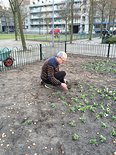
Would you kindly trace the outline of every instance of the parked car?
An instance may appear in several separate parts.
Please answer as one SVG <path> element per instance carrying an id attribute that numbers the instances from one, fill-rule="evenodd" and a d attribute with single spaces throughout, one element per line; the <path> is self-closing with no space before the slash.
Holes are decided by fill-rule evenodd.
<path id="1" fill-rule="evenodd" d="M 55 29 L 54 30 L 54 34 L 60 34 L 61 32 L 61 30 L 57 28 Z M 50 30 L 49 34 L 52 34 L 53 32 L 53 30 Z"/>

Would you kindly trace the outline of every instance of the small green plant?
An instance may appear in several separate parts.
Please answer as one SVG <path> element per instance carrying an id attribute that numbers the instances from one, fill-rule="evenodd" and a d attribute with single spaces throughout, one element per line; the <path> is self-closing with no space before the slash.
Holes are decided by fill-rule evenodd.
<path id="1" fill-rule="evenodd" d="M 90 145 L 91 144 L 95 144 L 93 145 L 97 144 L 97 142 L 96 138 L 93 138 L 89 140 Z"/>
<path id="2" fill-rule="evenodd" d="M 96 108 L 92 106 L 89 107 L 91 108 L 89 108 L 91 112 L 95 112 L 95 110 Z"/>
<path id="3" fill-rule="evenodd" d="M 80 117 L 79 119 L 81 122 L 82 123 L 86 123 L 86 118 L 84 117 Z"/>
<path id="4" fill-rule="evenodd" d="M 74 97 L 71 98 L 74 102 L 79 103 L 80 100 L 78 98 Z"/>
<path id="5" fill-rule="evenodd" d="M 61 95 L 60 98 L 62 100 L 66 99 L 65 98 L 65 97 Z"/>
<path id="6" fill-rule="evenodd" d="M 69 112 L 76 112 L 76 111 L 75 107 L 71 107 L 69 110 Z"/>
<path id="7" fill-rule="evenodd" d="M 101 127 L 103 128 L 107 128 L 108 127 L 105 123 L 101 122 Z"/>
<path id="8" fill-rule="evenodd" d="M 105 143 L 106 141 L 106 137 L 105 137 L 102 135 L 101 134 L 99 138 L 101 143 Z"/>
<path id="9" fill-rule="evenodd" d="M 71 127 L 75 127 L 76 125 L 76 124 L 75 120 L 73 120 L 69 122 L 69 124 Z"/>
<path id="10" fill-rule="evenodd" d="M 27 120 L 27 124 L 30 125 L 34 122 L 31 120 Z"/>
<path id="11" fill-rule="evenodd" d="M 20 123 L 22 124 L 25 124 L 30 125 L 34 122 L 33 121 L 27 118 L 23 119 L 24 120 Z"/>
<path id="12" fill-rule="evenodd" d="M 74 133 L 72 136 L 72 140 L 77 141 L 75 140 L 79 140 L 80 136 L 78 134 Z"/>
<path id="13" fill-rule="evenodd" d="M 104 117 L 104 113 L 102 112 L 100 112 L 100 113 L 96 115 L 96 119 L 99 119 Z"/>
<path id="14" fill-rule="evenodd" d="M 112 120 L 115 121 L 116 121 L 116 116 L 112 116 Z"/>
<path id="15" fill-rule="evenodd" d="M 98 105 L 98 104 L 94 102 L 93 105 L 93 107 L 97 107 Z"/>
<path id="16" fill-rule="evenodd" d="M 50 106 L 52 108 L 56 108 L 56 104 L 55 103 L 51 103 Z"/>
<path id="17" fill-rule="evenodd" d="M 64 105 L 66 106 L 70 105 L 66 102 L 64 102 Z"/>
<path id="18" fill-rule="evenodd" d="M 111 136 L 112 136 L 116 137 L 116 131 L 113 127 L 111 131 Z"/>

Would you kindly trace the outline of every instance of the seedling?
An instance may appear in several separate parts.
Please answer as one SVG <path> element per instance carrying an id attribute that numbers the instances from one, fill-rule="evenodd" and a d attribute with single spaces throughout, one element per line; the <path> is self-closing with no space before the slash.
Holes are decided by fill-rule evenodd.
<path id="1" fill-rule="evenodd" d="M 69 122 L 69 124 L 71 127 L 75 127 L 76 126 L 76 122 L 73 120 Z"/>
<path id="2" fill-rule="evenodd" d="M 97 144 L 97 140 L 95 138 L 91 138 L 93 139 L 90 139 L 89 143 L 92 144 L 96 145 Z"/>
<path id="3" fill-rule="evenodd" d="M 72 107 L 68 110 L 71 112 L 75 112 L 76 111 L 75 107 Z"/>
<path id="4" fill-rule="evenodd" d="M 64 100 L 65 98 L 65 97 L 61 95 L 60 98 L 60 99 Z"/>
<path id="5" fill-rule="evenodd" d="M 66 102 L 64 102 L 64 105 L 66 106 L 70 105 Z"/>
<path id="6" fill-rule="evenodd" d="M 111 134 L 112 136 L 116 137 L 116 130 L 113 128 L 112 127 Z"/>
<path id="7" fill-rule="evenodd" d="M 51 103 L 50 106 L 50 107 L 55 108 L 56 108 L 56 104 L 55 103 Z"/>
<path id="8" fill-rule="evenodd" d="M 101 112 L 98 114 L 96 114 L 96 119 L 98 119 L 103 118 L 105 113 Z"/>
<path id="9" fill-rule="evenodd" d="M 116 121 L 116 116 L 112 116 L 112 120 L 115 121 Z"/>
<path id="10" fill-rule="evenodd" d="M 107 128 L 108 127 L 105 123 L 101 122 L 101 127 L 103 128 Z"/>
<path id="11" fill-rule="evenodd" d="M 34 122 L 31 120 L 27 120 L 27 124 L 30 125 Z"/>
<path id="12" fill-rule="evenodd" d="M 86 119 L 87 118 L 83 117 L 78 118 L 80 119 L 81 123 L 86 123 Z"/>
<path id="13" fill-rule="evenodd" d="M 72 140 L 76 141 L 79 140 L 80 136 L 77 134 L 75 132 L 72 136 Z"/>
<path id="14" fill-rule="evenodd" d="M 79 103 L 80 100 L 77 98 L 71 97 L 73 98 L 71 98 L 74 102 Z"/>
<path id="15" fill-rule="evenodd" d="M 93 105 L 93 107 L 97 107 L 98 105 L 98 104 L 94 102 Z"/>
<path id="16" fill-rule="evenodd" d="M 95 112 L 95 107 L 91 106 L 90 105 L 90 109 L 89 107 L 90 111 Z"/>
<path id="17" fill-rule="evenodd" d="M 103 135 L 100 135 L 99 139 L 100 137 L 100 142 L 103 143 L 107 142 L 106 141 L 106 137 L 103 136 Z"/>
<path id="18" fill-rule="evenodd" d="M 25 124 L 30 125 L 34 122 L 33 121 L 27 118 L 23 119 L 24 120 L 20 123 L 22 124 Z"/>

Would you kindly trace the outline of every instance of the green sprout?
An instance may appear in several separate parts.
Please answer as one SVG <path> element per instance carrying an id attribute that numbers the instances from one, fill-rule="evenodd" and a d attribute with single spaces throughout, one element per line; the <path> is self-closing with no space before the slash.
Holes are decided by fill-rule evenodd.
<path id="1" fill-rule="evenodd" d="M 96 138 L 93 138 L 89 140 L 89 143 L 92 144 L 97 144 L 97 142 Z"/>
<path id="2" fill-rule="evenodd" d="M 112 136 L 116 137 L 116 130 L 113 128 L 112 127 L 111 134 Z"/>
<path id="3" fill-rule="evenodd" d="M 64 105 L 66 106 L 70 105 L 66 102 L 64 102 Z"/>
<path id="4" fill-rule="evenodd" d="M 56 104 L 55 103 L 51 103 L 50 106 L 50 107 L 55 108 L 56 108 Z"/>
<path id="5" fill-rule="evenodd" d="M 82 123 L 86 123 L 86 118 L 85 117 L 81 117 L 79 118 Z"/>
<path id="6" fill-rule="evenodd" d="M 79 140 L 80 136 L 78 134 L 74 133 L 72 136 L 72 140 L 77 141 L 75 140 Z"/>
<path id="7" fill-rule="evenodd" d="M 95 112 L 95 110 L 96 108 L 92 106 L 89 107 L 91 108 L 89 108 L 91 112 Z"/>
<path id="8" fill-rule="evenodd" d="M 116 116 L 112 116 L 112 120 L 115 121 L 116 121 Z"/>
<path id="9" fill-rule="evenodd" d="M 103 135 L 100 135 L 99 139 L 100 137 L 100 142 L 103 143 L 107 142 L 106 141 L 106 137 L 103 136 Z"/>
<path id="10" fill-rule="evenodd" d="M 75 107 L 72 107 L 68 110 L 71 112 L 75 112 L 76 111 Z"/>
<path id="11" fill-rule="evenodd" d="M 77 98 L 72 97 L 71 99 L 75 102 L 78 103 L 80 100 Z"/>
<path id="12" fill-rule="evenodd" d="M 105 123 L 101 122 L 101 127 L 103 128 L 107 128 L 108 127 Z"/>
<path id="13" fill-rule="evenodd" d="M 71 127 L 75 127 L 76 126 L 76 122 L 73 120 L 69 122 L 69 124 Z"/>

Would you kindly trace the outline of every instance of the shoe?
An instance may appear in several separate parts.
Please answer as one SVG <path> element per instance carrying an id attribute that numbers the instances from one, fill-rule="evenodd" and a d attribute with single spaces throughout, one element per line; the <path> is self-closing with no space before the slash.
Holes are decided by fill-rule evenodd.
<path id="1" fill-rule="evenodd" d="M 50 87 L 43 81 L 41 81 L 41 85 L 45 87 L 46 88 L 50 89 Z"/>
<path id="2" fill-rule="evenodd" d="M 42 84 L 44 87 L 45 83 L 45 82 L 41 80 L 40 84 L 41 82 L 41 86 Z"/>

